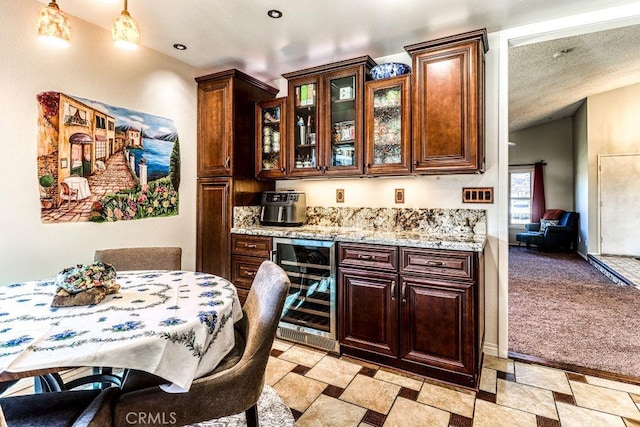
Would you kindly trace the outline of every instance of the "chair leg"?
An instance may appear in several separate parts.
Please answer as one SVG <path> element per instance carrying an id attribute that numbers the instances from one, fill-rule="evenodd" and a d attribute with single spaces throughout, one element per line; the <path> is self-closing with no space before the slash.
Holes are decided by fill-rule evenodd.
<path id="1" fill-rule="evenodd" d="M 245 411 L 247 423 L 247 427 L 258 427 L 259 425 L 258 415 L 257 408 L 257 403 L 256 403 Z"/>

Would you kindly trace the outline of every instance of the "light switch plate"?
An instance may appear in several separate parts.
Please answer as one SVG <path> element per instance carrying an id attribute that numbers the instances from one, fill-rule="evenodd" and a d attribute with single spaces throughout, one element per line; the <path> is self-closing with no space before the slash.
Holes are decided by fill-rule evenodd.
<path id="1" fill-rule="evenodd" d="M 494 203 L 494 187 L 464 187 L 462 193 L 462 203 Z"/>
<path id="2" fill-rule="evenodd" d="M 336 202 L 339 203 L 344 203 L 345 199 L 345 193 L 344 189 L 336 189 Z"/>

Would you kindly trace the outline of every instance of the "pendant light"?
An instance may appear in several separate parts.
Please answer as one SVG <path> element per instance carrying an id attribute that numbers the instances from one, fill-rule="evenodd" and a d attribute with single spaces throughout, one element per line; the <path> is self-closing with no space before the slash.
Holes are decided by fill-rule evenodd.
<path id="1" fill-rule="evenodd" d="M 127 0 L 124 0 L 124 8 L 120 16 L 117 17 L 114 23 L 112 31 L 112 37 L 116 47 L 124 49 L 133 50 L 138 48 L 140 36 L 137 24 L 127 11 Z"/>
<path id="2" fill-rule="evenodd" d="M 67 18 L 60 10 L 55 0 L 51 0 L 47 7 L 43 8 L 39 15 L 37 24 L 38 30 L 38 35 L 40 39 L 50 44 L 60 46 L 67 47 L 69 44 L 71 32 L 70 24 Z"/>

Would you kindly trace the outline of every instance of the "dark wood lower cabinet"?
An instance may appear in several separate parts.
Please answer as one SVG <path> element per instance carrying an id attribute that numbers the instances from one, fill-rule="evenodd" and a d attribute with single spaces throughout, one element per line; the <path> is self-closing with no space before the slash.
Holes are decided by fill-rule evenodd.
<path id="1" fill-rule="evenodd" d="M 231 269 L 231 280 L 236 287 L 240 301 L 243 305 L 249 292 L 254 279 L 261 264 L 270 257 L 272 245 L 272 238 L 268 237 L 237 235 L 231 235 L 232 242 Z"/>
<path id="2" fill-rule="evenodd" d="M 342 352 L 355 357 L 390 366 L 471 388 L 477 388 L 480 374 L 484 328 L 483 285 L 480 253 L 399 248 L 400 262 L 392 262 L 384 273 L 369 267 L 364 262 L 362 269 L 353 266 L 358 250 L 369 256 L 376 246 L 344 244 L 340 244 L 339 272 L 341 329 L 340 340 Z M 450 279 L 451 273 L 459 270 L 468 272 L 467 278 Z M 348 260 L 341 254 L 351 254 Z M 469 262 L 460 263 L 461 258 Z M 444 271 L 438 273 L 438 266 Z"/>
<path id="3" fill-rule="evenodd" d="M 474 378 L 474 349 L 473 320 L 469 318 L 473 311 L 473 288 L 471 284 L 446 283 L 417 277 L 403 276 L 401 280 L 405 295 L 401 304 L 401 344 L 399 359 L 410 365 L 415 365 L 419 368 L 426 366 L 442 371 L 443 378 L 452 382 L 459 375 Z"/>
<path id="4" fill-rule="evenodd" d="M 398 351 L 398 336 L 397 332 L 398 320 L 398 306 L 396 302 L 396 292 L 397 274 L 367 272 L 344 268 L 339 270 L 341 317 L 341 335 L 340 340 L 342 344 L 351 346 L 380 354 L 394 356 Z"/>

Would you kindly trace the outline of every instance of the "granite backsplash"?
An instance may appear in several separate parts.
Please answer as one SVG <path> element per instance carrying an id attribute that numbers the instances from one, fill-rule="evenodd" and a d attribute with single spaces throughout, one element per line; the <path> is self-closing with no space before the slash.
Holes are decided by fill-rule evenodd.
<path id="1" fill-rule="evenodd" d="M 385 208 L 317 207 L 307 207 L 305 226 L 334 227 L 353 229 L 389 231 L 403 231 L 420 232 L 432 234 L 466 234 L 487 235 L 486 211 L 478 209 L 445 209 Z M 234 227 L 247 228 L 259 225 L 260 206 L 234 207 Z"/>

